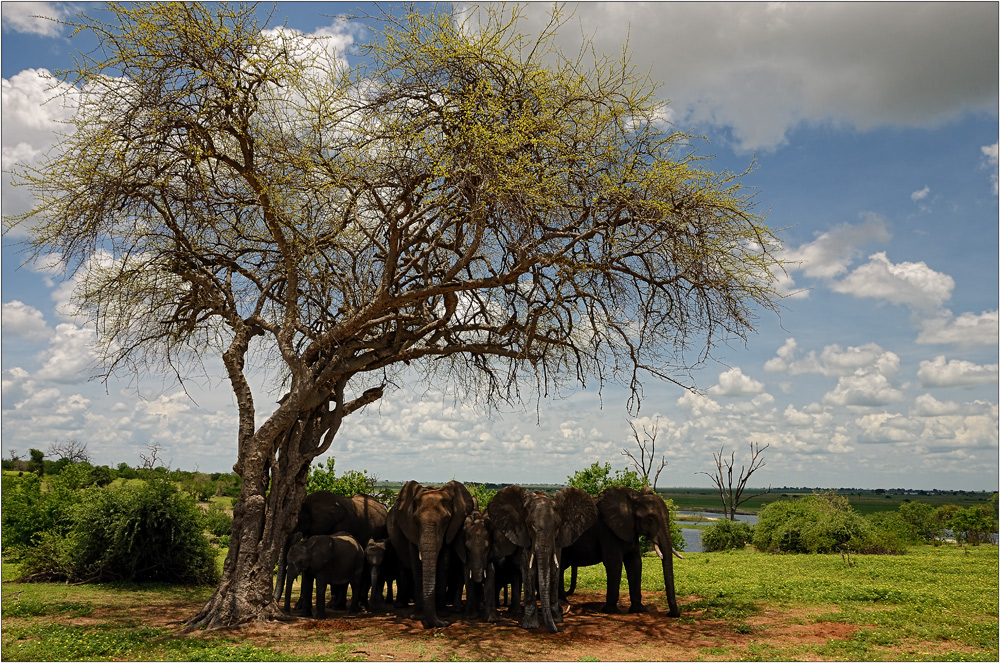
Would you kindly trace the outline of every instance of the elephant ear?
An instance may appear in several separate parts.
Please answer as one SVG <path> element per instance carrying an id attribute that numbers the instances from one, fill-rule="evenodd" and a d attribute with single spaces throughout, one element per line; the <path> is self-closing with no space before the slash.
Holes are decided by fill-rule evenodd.
<path id="1" fill-rule="evenodd" d="M 561 548 L 571 545 L 597 520 L 598 511 L 593 498 L 580 488 L 568 487 L 556 492 L 555 500 L 562 517 L 562 525 L 556 537 L 556 545 Z"/>
<path id="2" fill-rule="evenodd" d="M 419 529 L 413 516 L 416 500 L 420 493 L 426 489 L 416 481 L 412 480 L 405 484 L 398 495 L 394 506 L 395 516 L 393 520 L 395 525 L 408 541 L 419 541 Z"/>
<path id="3" fill-rule="evenodd" d="M 456 553 L 463 564 L 468 563 L 468 552 L 465 543 L 466 535 L 466 531 L 473 526 L 474 518 L 471 514 L 465 518 L 462 529 L 456 537 L 454 544 L 454 548 Z"/>
<path id="4" fill-rule="evenodd" d="M 466 517 L 474 510 L 474 500 L 466 487 L 460 482 L 453 480 L 447 483 L 443 488 L 450 494 L 452 501 L 453 512 L 445 536 L 446 543 L 451 543 L 462 529 L 464 525 Z"/>
<path id="5" fill-rule="evenodd" d="M 633 489 L 623 486 L 612 486 L 604 490 L 597 499 L 597 506 L 601 520 L 608 526 L 617 537 L 627 542 L 631 542 L 637 538 L 635 527 L 635 516 L 633 503 L 639 493 Z"/>
<path id="6" fill-rule="evenodd" d="M 523 487 L 510 485 L 500 490 L 491 500 L 487 508 L 487 513 L 490 520 L 504 535 L 510 542 L 521 547 L 528 547 L 532 544 L 526 525 L 527 512 L 525 506 L 526 491 Z"/>

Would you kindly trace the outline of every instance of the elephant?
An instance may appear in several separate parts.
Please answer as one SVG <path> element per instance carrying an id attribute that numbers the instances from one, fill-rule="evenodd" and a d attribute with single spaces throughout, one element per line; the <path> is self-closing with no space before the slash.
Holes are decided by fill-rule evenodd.
<path id="1" fill-rule="evenodd" d="M 356 495 L 352 497 L 339 496 L 327 491 L 321 490 L 307 495 L 300 509 L 295 526 L 285 542 L 279 557 L 277 578 L 274 593 L 275 602 L 280 601 L 285 582 L 287 553 L 291 545 L 300 538 L 307 538 L 320 534 L 332 534 L 336 532 L 347 532 L 362 546 L 371 538 L 385 538 L 387 534 L 386 524 L 387 514 L 386 508 L 374 498 L 366 495 Z M 363 590 L 367 595 L 368 581 L 367 575 L 363 582 Z"/>
<path id="2" fill-rule="evenodd" d="M 631 613 L 645 612 L 647 608 L 642 603 L 641 593 L 642 561 L 639 539 L 640 535 L 646 536 L 652 543 L 661 561 L 670 618 L 680 616 L 675 594 L 672 556 L 678 554 L 673 550 L 670 534 L 669 511 L 664 500 L 647 486 L 641 491 L 623 486 L 611 486 L 602 491 L 595 501 L 599 517 L 574 543 L 563 550 L 564 569 L 568 567 L 587 566 L 604 562 L 607 579 L 606 599 L 602 611 L 606 613 L 617 613 L 621 578 L 621 570 L 624 565 L 628 581 Z"/>
<path id="3" fill-rule="evenodd" d="M 466 591 L 466 615 L 472 617 L 480 610 L 486 622 L 494 623 L 500 620 L 497 612 L 498 594 L 498 581 L 502 584 L 512 584 L 519 593 L 520 583 L 518 548 L 499 529 L 492 521 L 477 509 L 466 518 L 460 544 L 456 546 L 456 551 L 463 565 L 463 575 Z"/>
<path id="4" fill-rule="evenodd" d="M 551 497 L 540 491 L 529 491 L 519 486 L 507 486 L 494 496 L 487 508 L 488 516 L 508 540 L 520 548 L 520 562 L 524 596 L 524 613 L 520 624 L 522 628 L 530 629 L 539 627 L 538 607 L 535 600 L 536 588 L 541 605 L 542 618 L 549 632 L 559 632 L 555 622 L 563 620 L 558 598 L 558 587 L 561 550 L 575 541 L 597 520 L 598 513 L 594 500 L 581 489 L 570 487 L 564 488 Z"/>
<path id="5" fill-rule="evenodd" d="M 371 596 L 370 605 L 373 612 L 382 612 L 385 602 L 393 602 L 393 593 L 392 582 L 396 582 L 395 605 L 406 605 L 406 592 L 403 588 L 398 555 L 389 537 L 380 540 L 370 539 L 365 549 L 366 563 L 370 570 L 371 582 Z M 385 596 L 383 600 L 383 585 L 385 589 Z"/>
<path id="6" fill-rule="evenodd" d="M 415 601 L 423 613 L 423 625 L 427 628 L 448 626 L 448 622 L 437 615 L 437 601 L 444 598 L 448 562 L 451 552 L 449 548 L 461 530 L 466 517 L 472 512 L 474 504 L 471 495 L 462 483 L 453 480 L 441 487 L 425 487 L 415 481 L 409 481 L 402 488 L 392 509 L 388 524 L 389 536 L 404 566 L 412 570 Z"/>
<path id="7" fill-rule="evenodd" d="M 302 575 L 303 599 L 296 611 L 320 619 L 325 618 L 326 604 L 325 597 L 326 587 L 349 583 L 352 594 L 350 610 L 354 612 L 360 611 L 363 594 L 362 585 L 365 557 L 361 547 L 353 537 L 346 532 L 339 532 L 332 535 L 317 535 L 301 540 L 290 546 L 287 555 L 287 590 L 285 594 L 285 611 L 289 611 L 292 583 L 297 575 Z M 316 605 L 312 608 L 312 589 L 313 579 L 316 585 Z"/>

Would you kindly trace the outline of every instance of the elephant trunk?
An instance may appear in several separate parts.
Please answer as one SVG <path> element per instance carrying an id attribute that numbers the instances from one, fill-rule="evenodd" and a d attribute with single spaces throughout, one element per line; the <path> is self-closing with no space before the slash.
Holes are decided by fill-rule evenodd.
<path id="1" fill-rule="evenodd" d="M 374 564 L 370 564 L 371 570 L 371 590 L 370 605 L 374 611 L 381 611 L 383 606 L 382 585 L 379 581 L 379 566 Z"/>
<path id="2" fill-rule="evenodd" d="M 436 609 L 437 566 L 440 551 L 443 544 L 444 533 L 436 526 L 428 526 L 422 529 L 418 551 L 422 574 L 422 589 L 424 620 L 424 624 L 427 628 L 448 626 L 437 616 Z"/>
<path id="3" fill-rule="evenodd" d="M 557 570 L 557 558 L 554 552 L 546 546 L 536 546 L 533 552 L 533 566 L 537 568 L 538 587 L 542 616 L 547 629 L 552 633 L 559 632 L 553 617 L 553 607 L 558 607 L 558 603 L 552 595 L 554 585 L 554 574 Z"/>
<path id="4" fill-rule="evenodd" d="M 666 533 L 659 536 L 660 541 L 654 541 L 654 545 L 657 553 L 661 558 L 665 590 L 669 608 L 668 616 L 676 618 L 680 616 L 679 608 L 676 600 L 673 567 L 673 558 L 674 554 L 669 529 L 667 529 Z"/>

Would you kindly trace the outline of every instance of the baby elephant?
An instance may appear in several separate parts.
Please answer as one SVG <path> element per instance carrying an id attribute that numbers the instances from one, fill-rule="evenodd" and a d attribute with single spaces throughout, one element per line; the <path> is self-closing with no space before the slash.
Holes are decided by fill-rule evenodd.
<path id="1" fill-rule="evenodd" d="M 399 576 L 399 562 L 396 552 L 389 538 L 378 540 L 370 539 L 365 548 L 365 555 L 371 574 L 371 598 L 370 605 L 373 612 L 383 612 L 385 602 L 393 602 L 393 597 L 392 583 L 396 581 L 396 599 L 402 603 L 407 598 L 401 590 L 401 580 Z M 383 600 L 383 586 L 385 590 L 385 597 Z"/>
<path id="2" fill-rule="evenodd" d="M 359 611 L 362 598 L 362 578 L 364 566 L 364 552 L 356 540 L 344 531 L 329 535 L 316 535 L 297 542 L 290 547 L 287 556 L 285 611 L 289 612 L 289 601 L 293 581 L 298 575 L 302 575 L 302 601 L 297 613 L 321 619 L 325 617 L 327 586 L 350 584 L 352 595 L 350 609 L 353 613 Z M 312 608 L 312 586 L 314 579 L 316 583 L 316 604 Z"/>

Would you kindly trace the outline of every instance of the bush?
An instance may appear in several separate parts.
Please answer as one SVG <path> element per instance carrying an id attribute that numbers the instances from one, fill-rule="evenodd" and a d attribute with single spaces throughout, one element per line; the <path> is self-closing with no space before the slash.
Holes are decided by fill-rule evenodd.
<path id="1" fill-rule="evenodd" d="M 192 498 L 181 495 L 169 481 L 154 478 L 146 482 L 104 487 L 94 487 L 77 492 L 78 500 L 67 508 L 68 528 L 36 532 L 30 544 L 17 548 L 24 573 L 37 579 L 64 579 L 74 581 L 155 581 L 194 584 L 210 584 L 217 580 L 214 552 L 203 532 L 203 516 Z"/>
<path id="2" fill-rule="evenodd" d="M 567 477 L 567 485 L 581 489 L 596 498 L 606 487 L 617 485 L 627 486 L 636 490 L 641 490 L 649 484 L 634 469 L 616 470 L 612 476 L 610 463 L 605 463 L 602 467 L 597 461 L 590 466 Z"/>
<path id="3" fill-rule="evenodd" d="M 220 506 L 216 503 L 212 503 L 203 516 L 205 529 L 212 535 L 216 537 L 226 536 L 231 534 L 232 524 L 232 517 Z"/>
<path id="4" fill-rule="evenodd" d="M 465 486 L 477 503 L 480 511 L 485 512 L 486 508 L 493 497 L 498 491 L 486 487 L 482 484 L 470 483 L 464 483 Z"/>
<path id="5" fill-rule="evenodd" d="M 5 556 L 15 560 L 19 559 L 22 548 L 32 545 L 41 532 L 49 531 L 61 535 L 68 532 L 72 525 L 70 510 L 83 497 L 79 489 L 83 481 L 81 469 L 72 469 L 45 480 L 46 485 L 43 491 L 43 481 L 38 474 L 32 473 L 16 477 L 3 476 L 0 535 Z"/>
<path id="6" fill-rule="evenodd" d="M 704 551 L 711 552 L 743 548 L 753 540 L 753 526 L 743 521 L 732 521 L 728 519 L 723 519 L 703 530 L 701 540 Z"/>
<path id="7" fill-rule="evenodd" d="M 181 495 L 170 481 L 154 478 L 140 484 L 130 484 L 89 491 L 88 498 L 76 507 L 74 515 L 73 545 L 77 576 L 102 581 L 156 581 L 192 584 L 210 584 L 217 580 L 214 553 L 202 531 L 203 518 L 200 510 L 192 498 Z"/>
<path id="8" fill-rule="evenodd" d="M 766 506 L 760 513 L 758 523 L 754 528 L 753 545 L 760 550 L 768 552 L 824 553 L 845 551 L 865 552 L 872 546 L 871 525 L 849 505 L 846 498 L 831 492 L 807 496 L 793 502 L 776 501 Z"/>

